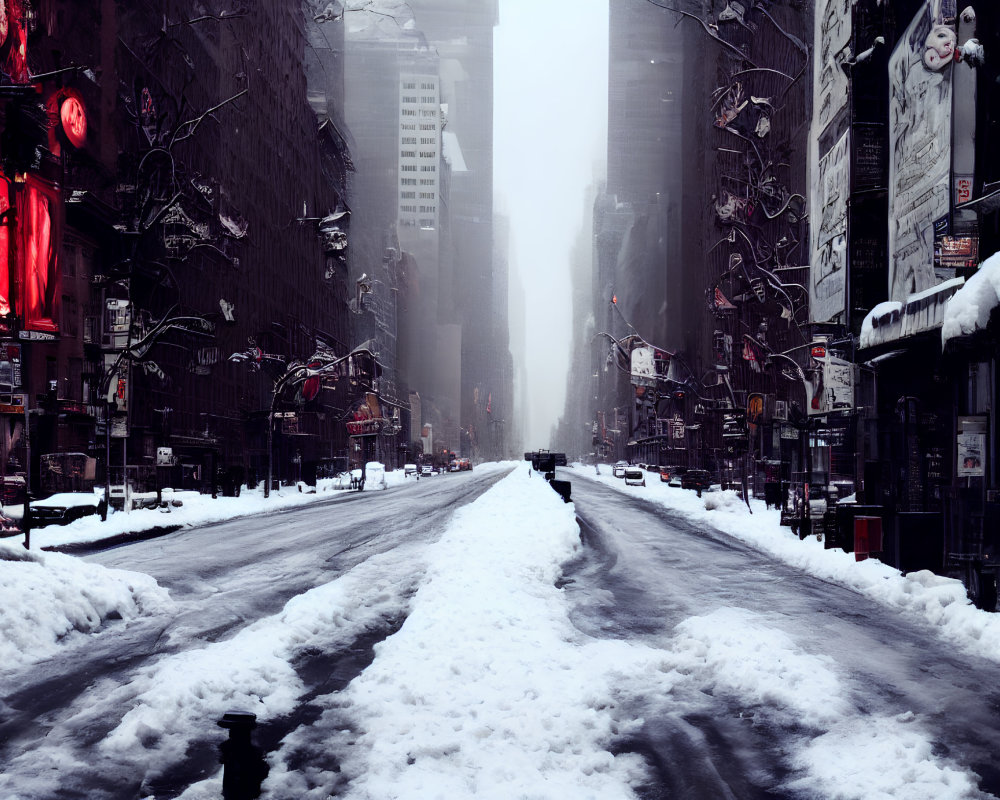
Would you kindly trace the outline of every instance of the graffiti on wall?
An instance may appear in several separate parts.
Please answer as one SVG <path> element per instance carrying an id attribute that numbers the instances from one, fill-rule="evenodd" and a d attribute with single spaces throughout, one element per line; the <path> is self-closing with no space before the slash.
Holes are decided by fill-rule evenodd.
<path id="1" fill-rule="evenodd" d="M 951 156 L 952 62 L 943 63 L 940 55 L 931 59 L 927 58 L 928 41 L 937 42 L 937 32 L 946 19 L 954 19 L 955 0 L 930 0 L 921 7 L 897 45 L 889 60 L 890 79 L 889 298 L 903 302 L 910 293 L 922 291 L 953 276 L 934 269 L 934 223 L 949 212 L 949 179 Z"/>
<path id="2" fill-rule="evenodd" d="M 850 168 L 849 133 L 845 132 L 838 142 L 819 160 L 815 179 L 812 183 L 811 206 L 814 210 L 814 223 L 811 227 L 812 248 L 812 269 L 810 273 L 810 313 L 813 321 L 822 322 L 833 321 L 845 311 L 845 300 L 847 256 L 847 206 Z"/>

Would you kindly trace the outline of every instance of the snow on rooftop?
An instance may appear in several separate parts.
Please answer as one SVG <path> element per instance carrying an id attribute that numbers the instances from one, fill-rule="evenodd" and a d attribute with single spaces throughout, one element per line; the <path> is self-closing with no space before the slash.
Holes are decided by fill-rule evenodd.
<path id="1" fill-rule="evenodd" d="M 992 310 L 1000 304 L 1000 252 L 994 254 L 981 263 L 980 267 L 948 301 L 945 307 L 942 328 L 942 346 L 946 346 L 949 340 L 974 333 L 987 327 Z"/>
<path id="2" fill-rule="evenodd" d="M 864 348 L 868 347 L 875 343 L 875 330 L 883 318 L 895 312 L 897 315 L 901 313 L 904 305 L 898 301 L 887 301 L 878 304 L 870 310 L 862 323 L 860 336 L 859 347 Z"/>

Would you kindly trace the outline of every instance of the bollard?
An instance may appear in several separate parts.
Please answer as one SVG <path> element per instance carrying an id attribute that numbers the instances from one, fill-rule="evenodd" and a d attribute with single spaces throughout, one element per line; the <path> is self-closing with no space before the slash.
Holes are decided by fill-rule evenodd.
<path id="1" fill-rule="evenodd" d="M 217 722 L 218 726 L 229 730 L 229 738 L 219 745 L 220 755 L 220 762 L 223 766 L 223 777 L 222 796 L 223 800 L 256 800 L 260 795 L 262 782 L 268 776 L 269 768 L 260 749 L 254 746 L 251 741 L 251 733 L 256 724 L 256 717 L 253 713 L 242 711 L 229 711 Z"/>

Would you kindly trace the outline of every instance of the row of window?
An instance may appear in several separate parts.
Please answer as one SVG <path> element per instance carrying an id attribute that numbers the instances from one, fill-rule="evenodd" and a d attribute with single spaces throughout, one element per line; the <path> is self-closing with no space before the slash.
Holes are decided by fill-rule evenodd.
<path id="1" fill-rule="evenodd" d="M 413 164 L 400 164 L 400 170 L 404 172 L 417 172 L 417 165 Z M 436 172 L 436 165 L 420 165 L 420 172 Z"/>
<path id="2" fill-rule="evenodd" d="M 436 83 L 432 82 L 421 82 L 419 88 L 422 90 L 434 90 L 436 87 Z M 416 82 L 410 81 L 402 83 L 402 88 L 405 90 L 415 90 L 417 86 Z"/>
<path id="3" fill-rule="evenodd" d="M 410 204 L 401 204 L 399 207 L 400 211 L 404 213 L 416 213 L 418 210 L 417 206 Z M 432 214 L 436 213 L 436 206 L 419 206 L 419 213 L 428 214 Z"/>
<path id="4" fill-rule="evenodd" d="M 418 128 L 422 131 L 437 131 L 437 125 L 432 123 L 421 123 Z M 401 123 L 401 129 L 404 131 L 413 131 L 417 130 L 416 123 Z M 421 139 L 421 144 L 431 143 L 435 143 L 437 139 L 430 140 L 430 141 Z"/>
<path id="5" fill-rule="evenodd" d="M 399 196 L 404 199 L 414 199 L 417 193 L 413 191 L 402 191 Z M 435 192 L 420 192 L 419 195 L 420 199 L 428 199 L 432 200 L 435 199 Z"/>

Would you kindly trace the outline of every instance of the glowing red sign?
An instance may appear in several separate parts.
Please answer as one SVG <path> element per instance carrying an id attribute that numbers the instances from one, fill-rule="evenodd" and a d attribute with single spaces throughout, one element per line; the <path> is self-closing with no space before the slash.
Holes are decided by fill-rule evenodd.
<path id="1" fill-rule="evenodd" d="M 53 188 L 29 176 L 25 188 L 18 198 L 18 221 L 20 245 L 17 252 L 20 281 L 17 303 L 26 330 L 45 331 L 57 331 L 59 294 L 58 247 L 60 232 L 58 192 Z"/>
<path id="2" fill-rule="evenodd" d="M 71 95 L 65 98 L 60 107 L 60 119 L 64 133 L 71 144 L 77 148 L 81 148 L 86 144 L 87 128 L 87 121 L 85 109 L 81 101 L 76 97 Z"/>

